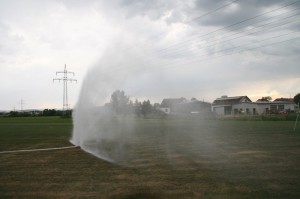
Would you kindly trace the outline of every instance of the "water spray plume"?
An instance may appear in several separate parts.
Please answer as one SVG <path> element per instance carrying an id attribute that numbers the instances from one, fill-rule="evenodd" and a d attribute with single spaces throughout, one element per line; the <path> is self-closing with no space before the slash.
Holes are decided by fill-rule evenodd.
<path id="1" fill-rule="evenodd" d="M 155 83 L 156 78 L 151 81 L 142 80 L 138 77 L 149 75 L 154 78 L 155 74 L 150 70 L 152 65 L 140 59 L 146 55 L 145 51 L 136 48 L 128 50 L 129 45 L 121 46 L 119 45 L 117 49 L 113 49 L 107 52 L 103 57 L 98 64 L 91 68 L 83 82 L 79 99 L 73 113 L 74 129 L 71 141 L 74 145 L 79 146 L 85 151 L 90 153 L 104 160 L 118 164 L 129 166 L 133 166 L 142 165 L 146 162 L 152 161 L 148 158 L 154 154 L 155 158 L 159 158 L 170 161 L 178 152 L 186 154 L 194 154 L 190 151 L 192 146 L 205 148 L 206 143 L 202 141 L 202 146 L 197 146 L 201 131 L 198 127 L 203 123 L 198 119 L 201 114 L 197 113 L 197 119 L 179 120 L 169 119 L 165 114 L 160 111 L 159 106 L 155 107 L 148 100 L 132 102 L 134 100 L 146 95 L 147 91 L 151 91 L 151 85 Z M 172 91 L 176 90 L 175 86 L 164 85 L 162 81 L 157 91 L 168 95 Z M 183 146 L 175 145 L 180 140 L 185 140 L 187 145 Z M 185 129 L 187 122 L 191 124 L 189 129 Z M 187 107 L 187 102 L 182 101 L 183 106 Z M 197 128 L 191 123 L 197 123 Z M 160 73 L 160 80 L 163 73 Z M 141 81 L 137 83 L 137 79 Z"/>

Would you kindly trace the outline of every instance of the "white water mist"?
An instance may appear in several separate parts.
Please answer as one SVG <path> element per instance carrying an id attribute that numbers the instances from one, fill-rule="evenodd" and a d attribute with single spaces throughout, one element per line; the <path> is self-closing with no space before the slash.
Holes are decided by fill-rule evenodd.
<path id="1" fill-rule="evenodd" d="M 203 139 L 209 136 L 208 129 L 203 126 L 211 125 L 206 121 L 199 120 L 200 117 L 189 119 L 160 118 L 148 119 L 138 117 L 129 111 L 125 114 L 116 114 L 107 103 L 109 103 L 113 92 L 119 89 L 125 91 L 130 97 L 132 101 L 139 97 L 137 92 L 142 90 L 146 93 L 151 90 L 149 86 L 152 82 L 141 83 L 133 81 L 137 79 L 141 80 L 143 75 L 147 74 L 152 67 L 151 63 L 143 59 L 147 53 L 137 49 L 132 49 L 128 50 L 128 45 L 121 45 L 108 52 L 99 63 L 90 69 L 83 83 L 79 99 L 73 114 L 74 129 L 71 141 L 74 145 L 79 146 L 85 151 L 90 153 L 104 160 L 111 162 L 130 166 L 147 164 L 155 158 L 159 158 L 158 162 L 166 160 L 171 161 L 180 154 L 192 156 L 198 153 L 194 150 L 211 151 L 211 143 L 208 143 Z M 153 84 L 161 85 L 153 91 L 160 93 L 164 93 L 166 97 L 172 92 L 177 90 L 178 94 L 182 93 L 176 87 L 176 85 L 159 83 L 154 81 Z M 162 77 L 162 72 L 157 76 Z"/>

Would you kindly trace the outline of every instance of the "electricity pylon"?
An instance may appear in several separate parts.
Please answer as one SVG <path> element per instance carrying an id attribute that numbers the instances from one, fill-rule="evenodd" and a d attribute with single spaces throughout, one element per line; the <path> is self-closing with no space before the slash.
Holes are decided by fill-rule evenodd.
<path id="1" fill-rule="evenodd" d="M 63 77 L 55 78 L 53 79 L 53 83 L 56 80 L 60 82 L 61 81 L 63 81 L 63 111 L 65 114 L 65 111 L 69 109 L 68 98 L 68 90 L 67 85 L 68 87 L 68 81 L 70 81 L 72 83 L 74 80 L 77 84 L 77 80 L 72 78 L 70 78 L 69 79 L 68 74 L 73 74 L 71 75 L 75 76 L 75 73 L 73 72 L 67 71 L 66 66 L 65 64 L 64 71 L 60 71 L 56 72 L 56 75 L 61 74 L 63 74 Z"/>
<path id="2" fill-rule="evenodd" d="M 23 112 L 23 110 L 24 100 L 22 98 L 20 102 L 21 107 L 20 111 Z"/>

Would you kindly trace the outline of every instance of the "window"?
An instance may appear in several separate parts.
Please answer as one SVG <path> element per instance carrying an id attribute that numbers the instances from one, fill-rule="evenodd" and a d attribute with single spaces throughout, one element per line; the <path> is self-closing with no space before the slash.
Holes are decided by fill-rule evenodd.
<path id="1" fill-rule="evenodd" d="M 270 110 L 272 111 L 277 110 L 277 105 L 270 105 Z"/>
<path id="2" fill-rule="evenodd" d="M 246 114 L 247 114 L 251 113 L 249 112 L 249 108 L 246 108 Z"/>
<path id="3" fill-rule="evenodd" d="M 227 115 L 231 115 L 232 109 L 232 107 L 224 107 L 224 114 Z"/>
<path id="4" fill-rule="evenodd" d="M 284 105 L 278 105 L 278 110 L 280 111 L 284 110 Z"/>
<path id="5" fill-rule="evenodd" d="M 234 114 L 238 114 L 238 109 L 234 109 Z"/>

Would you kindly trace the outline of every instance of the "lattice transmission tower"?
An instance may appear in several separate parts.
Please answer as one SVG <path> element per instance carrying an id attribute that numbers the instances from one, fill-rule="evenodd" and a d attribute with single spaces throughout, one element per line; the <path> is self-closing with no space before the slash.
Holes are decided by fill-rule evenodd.
<path id="1" fill-rule="evenodd" d="M 23 112 L 23 108 L 24 106 L 23 105 L 25 104 L 23 99 L 21 99 L 20 104 L 21 109 L 20 110 L 21 114 Z"/>
<path id="2" fill-rule="evenodd" d="M 64 71 L 60 71 L 56 72 L 56 75 L 61 74 L 63 74 L 63 77 L 55 78 L 53 80 L 54 83 L 56 80 L 60 82 L 61 80 L 63 83 L 63 112 L 67 111 L 69 109 L 68 98 L 68 82 L 71 82 L 71 84 L 74 80 L 77 84 L 77 80 L 72 78 L 70 78 L 69 79 L 68 74 L 73 74 L 71 75 L 75 76 L 75 73 L 73 72 L 67 71 L 66 66 L 65 64 Z"/>

